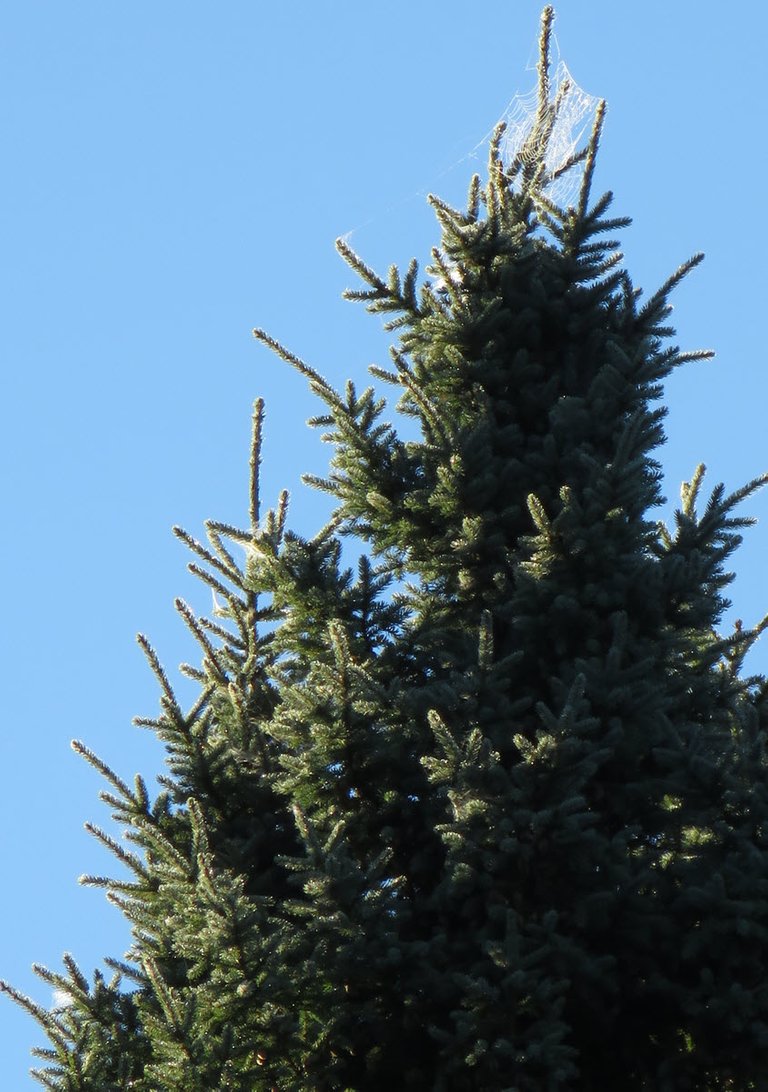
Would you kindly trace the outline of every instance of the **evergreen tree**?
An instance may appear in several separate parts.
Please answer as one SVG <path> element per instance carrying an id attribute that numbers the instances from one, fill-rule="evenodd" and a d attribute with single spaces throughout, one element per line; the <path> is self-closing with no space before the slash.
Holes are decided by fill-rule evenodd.
<path id="1" fill-rule="evenodd" d="M 49 1011 L 4 985 L 39 1021 L 49 1038 L 36 1079 L 57 1092 L 426 1089 L 443 1090 L 768 1089 L 768 804 L 765 774 L 766 680 L 743 675 L 743 658 L 762 627 L 720 633 L 729 558 L 748 519 L 733 513 L 765 477 L 728 496 L 720 485 L 703 501 L 701 467 L 687 486 L 670 530 L 650 517 L 660 503 L 661 383 L 677 365 L 709 355 L 669 345 L 668 297 L 696 256 L 642 305 L 611 235 L 628 221 L 609 217 L 610 196 L 590 198 L 603 106 L 586 148 L 557 169 L 580 180 L 573 205 L 557 204 L 548 150 L 561 105 L 548 77 L 552 9 L 543 12 L 536 121 L 510 162 L 496 131 L 485 184 L 473 178 L 466 211 L 432 200 L 442 233 L 425 281 L 415 265 L 382 279 L 342 242 L 338 248 L 364 284 L 347 295 L 386 317 L 399 338 L 390 370 L 372 368 L 376 378 L 399 389 L 399 409 L 419 424 L 419 439 L 405 442 L 383 418 L 385 400 L 348 382 L 344 394 L 260 330 L 256 336 L 304 374 L 323 406 L 315 421 L 334 448 L 329 477 L 309 480 L 336 499 L 333 521 L 310 540 L 287 529 L 287 500 L 262 513 L 258 485 L 263 407 L 255 410 L 249 527 L 207 524 L 207 545 L 177 530 L 196 557 L 190 568 L 215 594 L 211 619 L 177 606 L 202 649 L 202 665 L 184 669 L 199 685 L 199 698 L 185 712 L 148 641 L 140 639 L 161 688 L 160 715 L 146 721 L 168 748 L 168 770 L 154 799 L 139 776 L 129 785 L 81 743 L 74 746 L 108 781 L 104 794 L 133 849 L 92 828 L 122 864 L 125 878 L 86 877 L 122 909 L 132 928 L 132 949 L 90 983 L 68 955 L 63 972 L 37 971 L 67 1002 Z M 363 546 L 355 572 L 343 562 L 344 535 Z"/>

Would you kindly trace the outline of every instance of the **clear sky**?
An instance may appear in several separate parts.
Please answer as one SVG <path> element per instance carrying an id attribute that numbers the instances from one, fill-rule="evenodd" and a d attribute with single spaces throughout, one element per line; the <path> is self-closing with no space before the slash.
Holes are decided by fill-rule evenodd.
<path id="1" fill-rule="evenodd" d="M 83 830 L 84 820 L 108 821 L 98 776 L 70 751 L 69 740 L 80 737 L 124 776 L 158 772 L 160 750 L 130 719 L 156 711 L 157 691 L 133 638 L 138 629 L 148 634 L 169 669 L 196 653 L 171 605 L 179 593 L 202 611 L 211 604 L 185 572 L 186 552 L 169 531 L 176 522 L 199 536 L 204 518 L 245 522 L 250 408 L 257 394 L 267 399 L 264 496 L 270 502 L 284 485 L 294 492 L 293 526 L 309 534 L 317 528 L 325 507 L 298 485 L 302 470 L 322 472 L 328 455 L 303 421 L 316 409 L 301 379 L 251 340 L 251 327 L 262 325 L 338 385 L 387 355 L 378 320 L 339 298 L 353 278 L 332 247 L 340 234 L 379 272 L 414 255 L 426 261 L 438 236 L 425 193 L 461 200 L 472 172 L 485 166 L 484 139 L 514 94 L 533 87 L 539 0 L 486 0 L 475 10 L 458 0 L 312 3 L 199 2 L 8 0 L 0 17 L 2 383 L 3 725 L 0 737 L 0 856 L 3 882 L 0 975 L 47 1004 L 51 992 L 30 973 L 33 960 L 56 968 L 69 950 L 89 974 L 104 955 L 123 955 L 128 929 L 100 892 L 78 887 L 78 874 L 111 871 L 111 859 Z M 758 0 L 726 5 L 689 0 L 560 0 L 556 28 L 558 46 L 577 83 L 610 104 L 597 183 L 616 192 L 615 212 L 635 217 L 623 240 L 634 283 L 652 290 L 691 253 L 703 249 L 709 257 L 675 296 L 678 338 L 686 348 L 713 347 L 716 361 L 687 367 L 667 387 L 669 445 L 662 452 L 671 499 L 700 460 L 731 488 L 767 468 L 765 346 L 766 275 L 764 43 L 768 34 L 768 7 Z M 768 609 L 763 559 L 768 543 L 768 495 L 750 500 L 747 511 L 762 518 L 738 556 L 734 611 L 750 624 Z M 0 1089 L 30 1089 L 28 1048 L 41 1040 L 33 1023 L 0 998 Z M 767 645 L 753 655 L 753 668 L 768 670 Z"/>

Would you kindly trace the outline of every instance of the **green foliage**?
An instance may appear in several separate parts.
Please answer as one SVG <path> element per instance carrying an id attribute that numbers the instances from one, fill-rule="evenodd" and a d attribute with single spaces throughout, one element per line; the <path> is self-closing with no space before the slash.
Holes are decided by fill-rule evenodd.
<path id="1" fill-rule="evenodd" d="M 168 771 L 154 800 L 140 777 L 131 788 L 82 744 L 74 745 L 110 784 L 104 795 L 131 848 L 92 828 L 121 864 L 124 878 L 84 877 L 122 909 L 132 928 L 132 950 L 90 985 L 69 956 L 63 973 L 38 972 L 67 1002 L 49 1012 L 6 986 L 49 1036 L 37 1080 L 52 1090 L 355 1090 L 757 1089 L 768 1087 L 768 795 L 765 773 L 766 681 L 741 674 L 745 654 L 765 624 L 721 635 L 728 562 L 749 520 L 734 513 L 765 477 L 728 496 L 720 485 L 702 502 L 703 467 L 695 471 L 670 530 L 650 517 L 660 502 L 661 384 L 676 366 L 704 356 L 668 345 L 669 293 L 700 257 L 685 263 L 643 306 L 621 262 L 608 195 L 590 202 L 603 107 L 586 148 L 559 169 L 580 172 L 578 201 L 564 208 L 550 201 L 546 151 L 558 113 L 547 80 L 552 10 L 543 14 L 538 113 L 526 142 L 511 162 L 503 161 L 496 132 L 485 185 L 473 178 L 465 212 L 431 199 L 443 234 L 423 281 L 415 263 L 382 279 L 342 242 L 338 248 L 365 286 L 349 293 L 398 331 L 390 369 L 373 367 L 374 378 L 398 389 L 399 411 L 419 423 L 419 439 L 405 442 L 384 416 L 387 402 L 372 389 L 335 391 L 315 370 L 261 331 L 256 335 L 306 376 L 323 407 L 314 420 L 334 450 L 328 477 L 309 479 L 336 499 L 333 520 L 310 540 L 287 530 L 287 497 L 263 515 L 257 487 L 264 408 L 256 403 L 248 529 L 208 523 L 206 545 L 178 530 L 196 558 L 190 568 L 215 594 L 211 619 L 176 605 L 201 648 L 197 700 L 184 712 L 150 644 L 139 638 L 161 690 L 159 717 L 142 720 L 167 746 Z M 363 548 L 356 572 L 344 565 L 344 535 Z"/>

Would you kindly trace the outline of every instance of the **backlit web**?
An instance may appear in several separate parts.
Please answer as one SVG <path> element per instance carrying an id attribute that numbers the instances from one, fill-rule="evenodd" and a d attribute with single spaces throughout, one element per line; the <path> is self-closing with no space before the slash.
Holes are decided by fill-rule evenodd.
<path id="1" fill-rule="evenodd" d="M 599 99 L 585 92 L 572 78 L 564 62 L 560 59 L 550 79 L 549 118 L 556 112 L 548 137 L 545 132 L 549 127 L 536 126 L 539 113 L 538 88 L 534 88 L 527 94 L 515 96 L 500 120 L 505 122 L 506 126 L 499 149 L 502 161 L 508 170 L 516 161 L 535 166 L 543 153 L 547 174 L 543 189 L 549 199 L 562 207 L 573 203 L 579 191 L 582 172 L 577 165 L 564 169 L 581 147 L 591 131 Z"/>

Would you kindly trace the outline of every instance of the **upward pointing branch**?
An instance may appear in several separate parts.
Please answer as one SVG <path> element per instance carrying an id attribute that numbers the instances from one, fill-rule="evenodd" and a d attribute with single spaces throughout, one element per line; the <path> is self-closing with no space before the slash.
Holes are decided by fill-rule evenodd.
<path id="1" fill-rule="evenodd" d="M 260 328 L 255 328 L 252 335 L 271 349 L 282 359 L 298 370 L 302 374 L 321 391 L 335 400 L 338 396 L 331 386 L 315 369 L 293 353 Z"/>
<path id="2" fill-rule="evenodd" d="M 549 107 L 550 88 L 549 77 L 550 55 L 550 45 L 552 29 L 554 21 L 554 8 L 549 5 L 544 8 L 541 18 L 541 29 L 539 41 L 539 59 L 537 67 L 538 81 L 538 112 L 537 127 L 543 122 L 545 110 Z"/>
<path id="3" fill-rule="evenodd" d="M 260 513 L 260 498 L 259 493 L 261 456 L 264 413 L 264 401 L 261 397 L 254 402 L 252 422 L 252 436 L 250 462 L 250 503 L 249 508 L 251 531 L 255 538 L 259 527 Z"/>

